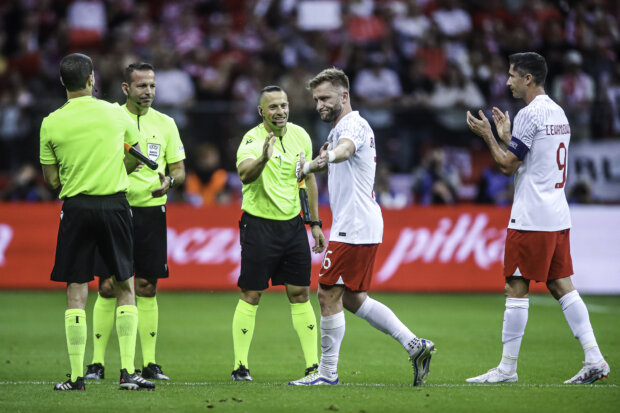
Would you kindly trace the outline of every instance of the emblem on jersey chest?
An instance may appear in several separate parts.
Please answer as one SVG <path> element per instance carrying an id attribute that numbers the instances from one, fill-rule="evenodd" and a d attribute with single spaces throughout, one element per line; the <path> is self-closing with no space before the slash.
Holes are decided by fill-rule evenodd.
<path id="1" fill-rule="evenodd" d="M 152 143 L 147 143 L 147 154 L 148 158 L 154 161 L 156 161 L 159 157 L 161 149 L 161 145 L 160 144 Z"/>

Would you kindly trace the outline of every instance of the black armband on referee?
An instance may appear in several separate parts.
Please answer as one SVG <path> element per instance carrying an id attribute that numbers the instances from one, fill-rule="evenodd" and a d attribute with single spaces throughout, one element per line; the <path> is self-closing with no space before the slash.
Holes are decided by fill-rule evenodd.
<path id="1" fill-rule="evenodd" d="M 322 221 L 320 220 L 316 221 L 309 222 L 311 223 L 309 224 L 311 228 L 315 226 L 319 226 L 319 228 L 322 228 Z"/>

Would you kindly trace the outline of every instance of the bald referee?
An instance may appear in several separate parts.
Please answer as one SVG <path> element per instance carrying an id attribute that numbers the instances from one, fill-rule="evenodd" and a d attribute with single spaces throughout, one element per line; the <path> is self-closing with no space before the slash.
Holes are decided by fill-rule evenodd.
<path id="1" fill-rule="evenodd" d="M 91 96 L 95 81 L 92 61 L 88 56 L 76 53 L 64 57 L 60 64 L 60 79 L 66 90 L 68 101 L 60 108 L 43 119 L 40 134 L 40 160 L 46 182 L 53 189 L 61 187 L 59 196 L 63 203 L 58 234 L 55 261 L 51 276 L 52 281 L 67 283 L 67 309 L 65 313 L 65 330 L 71 370 L 68 380 L 55 385 L 54 390 L 84 390 L 83 365 L 87 331 L 85 309 L 88 293 L 88 282 L 93 280 L 94 251 L 98 248 L 107 264 L 116 275 L 115 281 L 118 303 L 116 318 L 121 360 L 120 388 L 128 390 L 154 389 L 155 385 L 135 373 L 134 360 L 138 318 L 133 287 L 133 228 L 130 209 L 126 196 L 129 184 L 127 171 L 132 171 L 138 165 L 133 159 L 125 157 L 123 143 L 137 144 L 139 132 L 136 125 L 120 106 L 101 101 Z"/>

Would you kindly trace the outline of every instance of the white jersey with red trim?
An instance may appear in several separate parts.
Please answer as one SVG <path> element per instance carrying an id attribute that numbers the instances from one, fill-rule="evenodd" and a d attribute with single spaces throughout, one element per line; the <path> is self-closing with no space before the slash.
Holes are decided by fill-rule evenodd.
<path id="1" fill-rule="evenodd" d="M 361 117 L 357 111 L 353 111 L 342 118 L 330 132 L 328 139 L 330 150 L 336 147 L 340 139 L 349 139 L 355 144 L 355 152 L 348 160 L 341 162 L 328 164 L 328 182 L 330 205 L 333 217 L 329 241 L 335 241 L 351 244 L 374 244 L 382 242 L 383 228 L 383 221 L 380 207 L 376 201 L 374 193 L 374 186 L 376 166 L 376 153 L 374 133 L 366 120 Z"/>
<path id="2" fill-rule="evenodd" d="M 568 152 L 570 137 L 570 126 L 562 108 L 546 95 L 539 95 L 515 116 L 511 143 L 509 150 L 516 153 L 515 147 L 525 145 L 522 158 L 523 162 L 515 175 L 515 193 L 508 228 L 520 230 L 539 231 L 558 231 L 571 227 L 570 213 L 564 190 L 567 176 Z"/>

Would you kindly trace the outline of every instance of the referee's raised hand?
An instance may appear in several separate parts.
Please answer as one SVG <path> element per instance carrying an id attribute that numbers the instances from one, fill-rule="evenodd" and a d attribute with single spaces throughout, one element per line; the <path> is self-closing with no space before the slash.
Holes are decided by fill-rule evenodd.
<path id="1" fill-rule="evenodd" d="M 271 159 L 271 158 L 273 154 L 273 148 L 275 141 L 277 138 L 272 131 L 267 137 L 264 144 L 263 149 L 263 157 L 267 160 Z"/>

